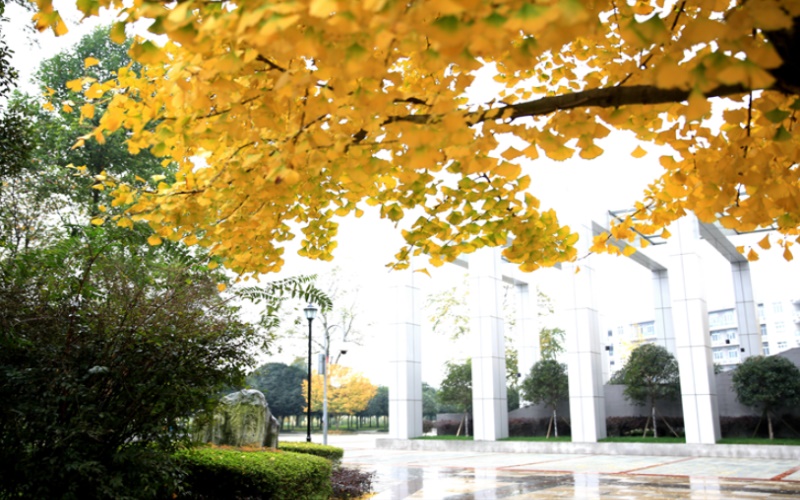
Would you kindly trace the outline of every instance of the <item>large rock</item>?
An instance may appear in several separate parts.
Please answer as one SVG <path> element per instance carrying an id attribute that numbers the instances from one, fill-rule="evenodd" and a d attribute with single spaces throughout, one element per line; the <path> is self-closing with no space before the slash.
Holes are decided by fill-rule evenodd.
<path id="1" fill-rule="evenodd" d="M 260 391 L 247 389 L 227 395 L 222 399 L 209 424 L 199 432 L 199 440 L 216 444 L 240 447 L 260 447 L 265 446 L 277 448 L 279 426 L 277 420 L 272 415 L 264 395 Z"/>

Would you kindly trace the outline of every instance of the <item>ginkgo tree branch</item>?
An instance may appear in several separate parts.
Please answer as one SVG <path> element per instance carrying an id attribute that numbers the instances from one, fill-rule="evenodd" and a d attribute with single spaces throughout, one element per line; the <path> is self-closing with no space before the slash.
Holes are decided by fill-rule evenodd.
<path id="1" fill-rule="evenodd" d="M 589 107 L 611 108 L 629 105 L 654 105 L 686 101 L 691 94 L 691 90 L 677 89 L 665 89 L 649 85 L 600 88 L 565 94 L 552 96 L 477 112 L 468 113 L 466 116 L 469 123 L 474 124 L 489 120 L 543 116 L 554 112 Z M 382 124 L 386 125 L 397 122 L 406 122 L 425 124 L 437 121 L 439 117 L 431 114 L 415 114 L 390 117 Z M 747 93 L 752 90 L 742 85 L 722 85 L 705 93 L 705 97 L 723 97 Z"/>

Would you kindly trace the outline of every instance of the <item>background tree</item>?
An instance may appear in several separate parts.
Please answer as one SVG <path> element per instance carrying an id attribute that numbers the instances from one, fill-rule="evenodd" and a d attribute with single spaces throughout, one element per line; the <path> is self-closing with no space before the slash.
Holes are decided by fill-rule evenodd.
<path id="1" fill-rule="evenodd" d="M 313 276 L 313 288 L 323 297 L 322 302 L 310 301 L 322 305 L 314 324 L 318 324 L 312 339 L 315 351 L 325 354 L 329 363 L 338 363 L 338 359 L 349 344 L 362 345 L 364 338 L 363 329 L 367 321 L 359 307 L 359 286 L 337 266 L 328 272 Z M 279 352 L 285 351 L 303 353 L 307 352 L 307 322 L 303 310 L 308 302 L 299 300 L 282 302 L 280 309 L 275 312 L 278 326 L 269 328 L 272 346 Z"/>
<path id="2" fill-rule="evenodd" d="M 434 421 L 439 410 L 438 405 L 438 393 L 437 389 L 424 382 L 422 384 L 422 409 L 423 417 Z"/>
<path id="3" fill-rule="evenodd" d="M 536 404 L 543 404 L 553 410 L 548 427 L 546 438 L 549 438 L 551 429 L 553 429 L 555 437 L 558 437 L 557 418 L 557 404 L 569 396 L 567 371 L 565 365 L 553 359 L 542 359 L 533 366 L 529 374 L 524 380 L 521 386 L 522 394 L 525 399 Z"/>
<path id="4" fill-rule="evenodd" d="M 378 386 L 375 395 L 370 400 L 366 409 L 359 413 L 359 416 L 371 417 L 375 417 L 377 422 L 379 422 L 380 417 L 388 418 L 389 406 L 389 391 L 387 386 Z"/>
<path id="5" fill-rule="evenodd" d="M 297 416 L 303 413 L 305 402 L 302 392 L 302 384 L 307 375 L 305 369 L 281 363 L 266 363 L 247 376 L 246 383 L 251 387 L 259 390 L 265 394 L 271 411 L 282 423 L 287 416 Z"/>
<path id="6" fill-rule="evenodd" d="M 346 366 L 331 364 L 329 368 L 328 382 L 328 410 L 331 415 L 345 415 L 352 416 L 366 409 L 371 399 L 375 396 L 377 389 L 366 377 Z M 313 412 L 321 412 L 323 395 L 323 376 L 316 373 L 312 375 L 312 395 L 311 408 Z M 307 380 L 302 381 L 302 393 L 307 404 Z"/>
<path id="7" fill-rule="evenodd" d="M 652 419 L 654 437 L 658 437 L 656 421 L 656 399 L 675 400 L 680 394 L 680 385 L 678 363 L 674 356 L 663 347 L 653 344 L 642 344 L 632 351 L 623 369 L 623 381 L 626 386 L 624 394 L 627 399 L 638 405 L 649 404 L 651 411 L 645 426 L 644 436 Z M 662 419 L 674 434 L 678 436 L 666 420 Z"/>
<path id="8" fill-rule="evenodd" d="M 457 363 L 448 361 L 445 366 L 445 377 L 437 394 L 440 402 L 444 405 L 451 405 L 464 414 L 465 430 L 465 435 L 469 435 L 469 416 L 472 410 L 472 378 L 471 359 L 467 359 L 464 363 Z M 460 425 L 457 434 L 460 434 Z"/>
<path id="9" fill-rule="evenodd" d="M 779 356 L 751 356 L 737 367 L 732 378 L 733 386 L 738 399 L 741 403 L 761 410 L 762 416 L 767 418 L 769 436 L 770 440 L 774 439 L 772 417 L 778 409 L 797 406 L 800 402 L 800 370 L 789 359 Z"/>
<path id="10" fill-rule="evenodd" d="M 520 390 L 518 386 L 514 385 L 515 386 L 509 385 L 507 388 L 507 409 L 509 412 L 520 408 Z"/>
<path id="11" fill-rule="evenodd" d="M 539 333 L 540 343 L 540 350 L 542 359 L 549 360 L 555 360 L 559 354 L 565 352 L 564 344 L 565 336 L 565 332 L 562 328 L 542 328 Z"/>
<path id="12" fill-rule="evenodd" d="M 101 141 L 89 141 L 79 148 L 72 148 L 80 136 L 91 133 L 99 124 L 106 107 L 106 101 L 89 102 L 72 82 L 85 78 L 100 82 L 115 78 L 118 68 L 129 67 L 128 71 L 139 73 L 143 68 L 131 60 L 129 54 L 130 40 L 120 45 L 109 40 L 109 26 L 97 28 L 79 40 L 77 44 L 42 62 L 34 77 L 35 82 L 49 101 L 33 117 L 42 147 L 36 153 L 40 164 L 49 168 L 53 175 L 50 184 L 55 191 L 70 198 L 84 213 L 92 218 L 103 217 L 112 207 L 109 185 L 103 182 L 109 175 L 137 185 L 157 185 L 160 180 L 174 182 L 175 165 L 157 158 L 149 152 L 128 144 L 126 133 L 119 131 L 103 136 Z M 24 96 L 25 100 L 34 102 L 41 108 L 40 97 Z M 68 164 L 81 169 L 69 171 Z"/>

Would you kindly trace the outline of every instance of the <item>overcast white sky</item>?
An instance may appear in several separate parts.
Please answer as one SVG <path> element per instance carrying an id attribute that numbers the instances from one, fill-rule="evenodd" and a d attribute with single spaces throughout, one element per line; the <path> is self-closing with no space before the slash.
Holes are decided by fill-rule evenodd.
<path id="1" fill-rule="evenodd" d="M 555 162 L 542 157 L 524 164 L 524 169 L 533 179 L 530 191 L 541 199 L 543 208 L 554 207 L 563 223 L 574 223 L 595 214 L 600 223 L 606 210 L 630 207 L 646 186 L 660 174 L 659 149 L 651 145 L 643 145 L 651 153 L 638 161 L 630 156 L 637 144 L 630 134 L 615 133 L 599 144 L 607 153 L 593 161 L 573 160 Z M 296 256 L 293 250 L 287 250 L 287 263 L 284 275 L 323 273 L 338 265 L 360 285 L 365 324 L 361 329 L 371 332 L 365 347 L 351 346 L 342 363 L 362 371 L 376 383 L 387 384 L 388 333 L 382 324 L 387 306 L 385 286 L 388 276 L 385 266 L 402 244 L 399 234 L 388 221 L 381 221 L 369 212 L 361 219 L 347 219 L 341 223 L 339 245 L 334 263 L 313 262 Z M 649 273 L 626 259 L 600 256 L 597 268 L 605 290 L 598 299 L 601 312 L 608 318 L 615 318 L 623 324 L 652 319 L 651 277 Z M 8 14 L 15 21 L 2 27 L 16 53 L 14 64 L 21 72 L 24 82 L 31 76 L 40 61 L 70 46 L 100 21 L 95 20 L 73 28 L 67 36 L 57 39 L 50 33 L 35 35 L 36 43 L 31 43 L 23 32 L 19 8 L 11 4 Z M 765 253 L 752 267 L 757 298 L 800 296 L 800 258 L 792 263 L 785 263 L 778 252 Z M 423 380 L 438 386 L 444 361 L 465 356 L 465 348 L 431 334 L 430 324 L 423 325 Z M 733 301 L 728 264 L 720 257 L 711 255 L 705 262 L 709 309 L 729 307 Z M 432 279 L 420 274 L 425 293 L 435 292 L 463 282 L 463 271 L 453 266 L 430 268 Z M 557 300 L 562 280 L 557 270 L 537 271 L 537 280 L 547 294 Z M 475 84 L 475 94 L 491 94 L 498 89 L 489 72 Z M 56 2 L 68 22 L 78 22 L 79 16 L 71 2 Z M 305 352 L 301 346 L 298 350 L 279 359 L 288 362 L 294 354 L 301 355 Z"/>

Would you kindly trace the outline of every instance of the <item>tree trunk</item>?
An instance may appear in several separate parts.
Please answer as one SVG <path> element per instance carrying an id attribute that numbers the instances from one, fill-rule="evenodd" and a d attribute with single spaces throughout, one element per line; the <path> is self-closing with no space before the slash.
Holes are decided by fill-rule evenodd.
<path id="1" fill-rule="evenodd" d="M 465 436 L 470 436 L 469 419 L 469 413 L 466 413 L 465 416 Z"/>
<path id="2" fill-rule="evenodd" d="M 768 430 L 769 434 L 769 439 L 772 440 L 774 439 L 774 435 L 772 421 L 770 413 L 767 411 Z"/>
<path id="3" fill-rule="evenodd" d="M 458 426 L 456 437 L 460 436 L 460 434 L 464 421 L 463 417 L 462 419 L 459 423 L 459 428 Z"/>
<path id="4" fill-rule="evenodd" d="M 553 417 L 552 414 L 548 422 L 548 426 L 546 435 L 546 439 L 549 439 L 551 430 L 553 425 Z"/>
<path id="5" fill-rule="evenodd" d="M 662 421 L 672 433 L 675 437 L 679 437 L 678 433 L 675 430 L 669 423 L 667 419 L 662 415 Z"/>
<path id="6" fill-rule="evenodd" d="M 556 438 L 560 437 L 558 436 L 557 417 L 556 409 L 554 406 L 553 411 L 553 418 L 552 416 L 554 431 L 554 437 Z"/>
<path id="7" fill-rule="evenodd" d="M 658 438 L 657 430 L 656 411 L 655 404 L 653 404 L 651 408 L 651 414 L 653 425 L 654 438 Z"/>
<path id="8" fill-rule="evenodd" d="M 646 422 L 643 432 L 642 437 L 646 437 L 646 433 L 649 427 L 651 418 L 652 417 L 648 416 Z"/>

